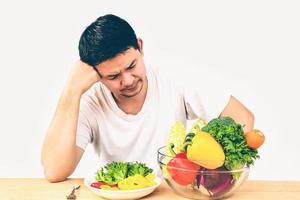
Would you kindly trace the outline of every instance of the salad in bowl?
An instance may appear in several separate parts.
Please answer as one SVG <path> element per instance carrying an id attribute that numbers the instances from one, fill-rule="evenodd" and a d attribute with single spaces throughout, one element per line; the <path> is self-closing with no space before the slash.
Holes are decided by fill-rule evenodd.
<path id="1" fill-rule="evenodd" d="M 84 183 L 91 191 L 100 196 L 109 199 L 137 199 L 147 195 L 153 192 L 161 183 L 161 179 L 154 174 L 152 169 L 146 166 L 146 164 L 138 162 L 123 162 L 112 162 L 107 164 L 99 169 L 96 173 L 95 177 L 85 179 Z"/>

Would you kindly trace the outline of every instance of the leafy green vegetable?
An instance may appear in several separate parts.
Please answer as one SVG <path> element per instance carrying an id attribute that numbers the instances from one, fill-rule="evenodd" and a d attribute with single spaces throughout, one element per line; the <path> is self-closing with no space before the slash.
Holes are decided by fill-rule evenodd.
<path id="1" fill-rule="evenodd" d="M 203 131 L 210 133 L 223 148 L 225 155 L 225 161 L 224 166 L 229 170 L 233 170 L 238 169 L 246 165 L 248 167 L 253 164 L 255 159 L 259 158 L 257 150 L 249 148 L 246 142 L 243 131 L 241 125 L 236 123 L 232 118 L 228 117 L 220 117 L 222 118 L 217 118 L 210 121 L 206 126 L 202 128 L 202 132 Z"/>
<path id="2" fill-rule="evenodd" d="M 146 176 L 151 173 L 152 173 L 153 170 L 152 169 L 147 167 L 145 164 L 136 162 L 137 163 L 133 163 L 129 164 L 128 176 L 132 176 L 138 174 L 139 174 L 145 177 Z"/>
<path id="3" fill-rule="evenodd" d="M 127 177 L 132 176 L 136 174 L 141 174 L 139 175 L 145 176 L 149 174 L 153 171 L 152 169 L 147 167 L 145 164 L 137 162 L 134 163 L 130 162 L 113 162 L 107 164 L 103 167 L 98 170 L 96 174 L 96 180 L 104 182 L 110 185 L 116 184 L 122 180 L 126 179 Z"/>
<path id="4" fill-rule="evenodd" d="M 113 162 L 105 165 L 104 167 L 97 171 L 96 176 L 96 180 L 98 181 L 102 181 L 110 185 L 115 184 L 122 180 L 126 178 L 128 171 L 128 163 L 122 162 Z"/>

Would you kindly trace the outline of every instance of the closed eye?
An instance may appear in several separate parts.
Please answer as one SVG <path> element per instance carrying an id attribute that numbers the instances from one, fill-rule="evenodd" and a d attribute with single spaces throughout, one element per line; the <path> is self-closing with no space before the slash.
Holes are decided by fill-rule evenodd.
<path id="1" fill-rule="evenodd" d="M 119 74 L 114 74 L 116 75 L 109 75 L 108 78 L 110 80 L 114 80 L 118 78 L 119 76 Z"/>
<path id="2" fill-rule="evenodd" d="M 132 69 L 137 65 L 134 64 L 130 66 L 126 69 L 128 70 Z"/>
<path id="3" fill-rule="evenodd" d="M 136 61 L 137 63 L 136 59 L 134 60 L 133 60 L 130 64 L 126 69 L 126 70 L 130 70 L 134 68 L 136 65 Z"/>

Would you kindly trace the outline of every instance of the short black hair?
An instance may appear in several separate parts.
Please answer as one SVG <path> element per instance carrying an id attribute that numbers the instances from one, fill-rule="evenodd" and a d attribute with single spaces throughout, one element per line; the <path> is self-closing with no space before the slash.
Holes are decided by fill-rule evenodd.
<path id="1" fill-rule="evenodd" d="M 132 27 L 123 19 L 117 16 L 110 14 L 100 17 L 86 28 L 82 34 L 80 38 L 79 45 L 79 51 L 80 59 L 84 62 L 94 67 L 99 64 L 116 56 L 119 54 L 124 52 L 130 48 L 138 49 L 138 44 L 136 35 Z"/>

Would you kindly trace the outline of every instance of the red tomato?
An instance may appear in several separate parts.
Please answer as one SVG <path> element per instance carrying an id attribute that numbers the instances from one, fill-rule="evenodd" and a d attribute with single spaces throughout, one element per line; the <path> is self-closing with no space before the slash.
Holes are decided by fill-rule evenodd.
<path id="1" fill-rule="evenodd" d="M 200 166 L 188 160 L 186 156 L 186 152 L 184 152 L 176 154 L 175 158 L 172 159 L 167 165 L 168 173 L 169 171 L 170 175 L 174 181 L 181 185 L 187 185 L 195 181 L 197 174 L 198 169 L 199 171 Z"/>
<path id="2" fill-rule="evenodd" d="M 92 184 L 91 182 L 91 187 L 98 188 L 99 189 L 101 185 L 106 184 L 103 182 L 93 182 Z"/>

